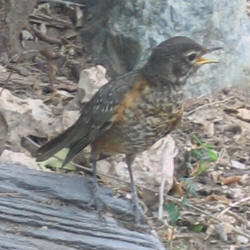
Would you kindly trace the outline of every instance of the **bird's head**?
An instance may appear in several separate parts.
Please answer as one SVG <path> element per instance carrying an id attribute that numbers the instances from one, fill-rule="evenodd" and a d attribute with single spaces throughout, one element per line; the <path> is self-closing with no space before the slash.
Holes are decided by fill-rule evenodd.
<path id="1" fill-rule="evenodd" d="M 149 70 L 151 75 L 153 75 L 161 80 L 165 80 L 172 83 L 184 84 L 188 77 L 203 65 L 211 63 L 217 63 L 218 61 L 210 59 L 205 58 L 204 55 L 213 51 L 220 49 L 219 47 L 207 49 L 190 39 L 186 37 L 181 36 L 177 36 L 169 39 L 161 43 L 155 48 L 153 50 L 148 62 L 145 67 L 146 70 Z"/>

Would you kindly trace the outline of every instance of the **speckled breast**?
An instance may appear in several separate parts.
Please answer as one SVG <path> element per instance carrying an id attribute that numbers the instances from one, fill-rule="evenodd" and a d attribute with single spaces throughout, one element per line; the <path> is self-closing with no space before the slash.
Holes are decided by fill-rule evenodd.
<path id="1" fill-rule="evenodd" d="M 166 86 L 164 87 L 160 86 L 157 88 L 153 88 L 145 82 L 141 82 L 126 96 L 125 96 L 118 109 L 114 124 L 111 128 L 104 133 L 100 139 L 99 137 L 94 144 L 96 149 L 100 152 L 107 154 L 119 153 L 132 154 L 143 151 L 150 147 L 157 141 L 169 133 L 174 129 L 181 119 L 183 111 L 183 104 L 182 106 L 183 99 L 181 91 L 177 92 Z"/>

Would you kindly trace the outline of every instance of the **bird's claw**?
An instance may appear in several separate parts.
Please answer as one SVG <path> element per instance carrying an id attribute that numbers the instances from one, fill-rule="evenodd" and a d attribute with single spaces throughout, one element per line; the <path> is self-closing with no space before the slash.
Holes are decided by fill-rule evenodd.
<path id="1" fill-rule="evenodd" d="M 147 220 L 145 215 L 140 206 L 138 202 L 133 202 L 133 210 L 135 214 L 135 220 L 137 225 L 141 225 L 146 224 Z"/>
<path id="2" fill-rule="evenodd" d="M 105 221 L 105 219 L 103 215 L 102 216 L 102 212 L 107 205 L 106 204 L 99 196 L 98 194 L 94 194 L 94 196 L 87 205 L 87 207 L 93 209 L 93 207 L 95 208 L 98 214 L 98 215 L 102 221 Z"/>
<path id="3" fill-rule="evenodd" d="M 94 196 L 90 201 L 88 204 L 88 207 L 93 207 L 99 212 L 105 208 L 106 206 L 105 202 L 100 198 L 99 194 L 95 192 L 94 195 Z"/>
<path id="4" fill-rule="evenodd" d="M 89 208 L 93 208 L 93 207 L 97 210 L 101 210 L 101 206 L 99 205 L 100 201 L 97 201 L 97 200 L 94 196 L 87 205 Z"/>

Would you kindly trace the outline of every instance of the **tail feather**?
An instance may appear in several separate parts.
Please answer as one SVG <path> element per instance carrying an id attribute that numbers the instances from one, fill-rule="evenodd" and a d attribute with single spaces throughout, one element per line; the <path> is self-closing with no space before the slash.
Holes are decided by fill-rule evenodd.
<path id="1" fill-rule="evenodd" d="M 88 141 L 86 142 L 87 141 L 78 140 L 80 141 L 73 143 L 75 144 L 70 145 L 69 150 L 69 152 L 68 152 L 66 157 L 62 165 L 63 166 L 64 166 L 71 161 L 74 157 L 76 155 L 83 149 L 88 145 Z"/>
<path id="2" fill-rule="evenodd" d="M 35 156 L 37 160 L 38 161 L 42 161 L 46 160 L 62 149 L 66 147 L 69 147 L 71 143 L 71 133 L 73 129 L 73 127 L 70 127 L 64 132 L 45 144 L 38 149 Z"/>

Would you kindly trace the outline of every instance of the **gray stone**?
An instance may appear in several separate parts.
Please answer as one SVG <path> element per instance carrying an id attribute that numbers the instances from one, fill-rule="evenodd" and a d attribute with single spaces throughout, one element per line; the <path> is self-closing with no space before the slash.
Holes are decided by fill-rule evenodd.
<path id="1" fill-rule="evenodd" d="M 219 58 L 220 64 L 204 66 L 192 80 L 189 80 L 186 90 L 187 95 L 198 95 L 211 93 L 226 86 L 241 84 L 249 84 L 250 80 L 250 22 L 246 12 L 246 0 L 215 0 L 211 1 L 203 0 L 199 1 L 173 0 L 165 1 L 167 0 L 126 0 L 96 0 L 91 2 L 89 10 L 93 16 L 91 20 L 86 23 L 82 36 L 95 54 L 98 62 L 105 65 L 113 75 L 120 74 L 138 67 L 144 63 L 150 52 L 150 48 L 154 47 L 162 41 L 177 35 L 182 35 L 187 36 L 208 47 L 222 46 L 223 50 L 217 52 L 209 57 Z"/>
<path id="2" fill-rule="evenodd" d="M 248 238 L 245 237 L 241 235 L 237 235 L 236 239 L 237 237 L 237 242 L 239 242 L 241 244 L 247 244 L 249 242 Z"/>

